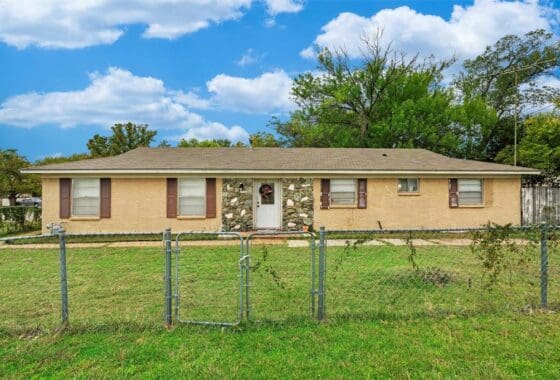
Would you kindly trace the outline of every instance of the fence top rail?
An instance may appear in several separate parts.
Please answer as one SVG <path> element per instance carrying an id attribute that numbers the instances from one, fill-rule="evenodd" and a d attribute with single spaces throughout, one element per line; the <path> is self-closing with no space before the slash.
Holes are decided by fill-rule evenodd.
<path id="1" fill-rule="evenodd" d="M 117 232 L 107 233 L 100 232 L 92 233 L 70 233 L 64 232 L 65 237 L 109 237 L 113 236 L 117 237 L 132 236 L 143 236 L 162 235 L 162 231 L 156 231 L 154 232 L 129 232 L 115 233 Z M 51 238 L 56 237 L 60 235 L 62 231 L 60 229 L 59 232 L 55 232 L 47 234 L 28 235 L 22 236 L 16 236 L 10 237 L 0 238 L 0 241 L 6 241 L 23 240 L 41 238 Z"/>
<path id="2" fill-rule="evenodd" d="M 487 231 L 489 227 L 471 227 L 467 228 L 423 228 L 401 229 L 326 229 L 325 232 L 330 233 L 358 233 L 379 234 L 432 232 L 436 233 L 443 232 L 464 232 Z M 159 235 L 163 236 L 164 231 L 153 231 L 151 232 L 116 232 L 106 233 L 102 232 L 90 233 L 70 233 L 64 232 L 66 237 L 105 237 L 144 236 Z M 246 239 L 249 240 L 256 236 L 275 236 L 302 235 L 311 238 L 318 236 L 314 232 L 308 231 L 257 231 L 246 234 Z M 201 235 L 226 236 L 239 237 L 242 241 L 243 237 L 239 232 L 213 231 L 182 231 L 175 234 L 177 243 L 182 236 L 191 235 Z M 20 240 L 25 240 L 41 238 L 50 238 L 59 236 L 59 232 L 54 233 L 6 237 L 0 238 L 0 242 Z M 560 225 L 556 225 L 541 223 L 541 224 L 517 226 L 511 226 L 512 229 L 518 231 L 524 231 L 545 226 L 547 230 L 560 230 Z"/>
<path id="3" fill-rule="evenodd" d="M 179 246 L 179 242 L 180 242 L 182 237 L 190 235 L 199 235 L 222 236 L 229 236 L 234 237 L 239 239 L 241 243 L 243 242 L 243 238 L 241 234 L 238 232 L 213 231 L 212 231 L 182 231 L 184 232 L 180 232 L 176 233 L 176 237 L 175 239 L 177 250 Z"/>

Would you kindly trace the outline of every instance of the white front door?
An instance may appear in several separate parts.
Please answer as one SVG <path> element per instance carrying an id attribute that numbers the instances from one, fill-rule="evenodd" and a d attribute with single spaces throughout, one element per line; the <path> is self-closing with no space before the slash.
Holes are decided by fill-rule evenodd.
<path id="1" fill-rule="evenodd" d="M 281 227 L 281 189 L 279 181 L 273 180 L 257 180 L 254 182 L 255 216 L 255 228 L 266 228 L 275 229 Z"/>

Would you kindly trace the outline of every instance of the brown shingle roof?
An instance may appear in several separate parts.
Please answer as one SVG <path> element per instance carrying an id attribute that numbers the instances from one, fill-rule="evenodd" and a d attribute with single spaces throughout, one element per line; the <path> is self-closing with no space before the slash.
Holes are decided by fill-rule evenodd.
<path id="1" fill-rule="evenodd" d="M 67 173 L 91 171 L 96 173 L 137 172 L 196 172 L 207 171 L 220 172 L 284 172 L 288 171 L 347 172 L 458 172 L 490 172 L 500 174 L 537 174 L 538 170 L 492 163 L 451 158 L 422 149 L 381 149 L 359 148 L 139 148 L 117 156 L 41 166 L 29 168 L 26 172 L 43 173 Z"/>

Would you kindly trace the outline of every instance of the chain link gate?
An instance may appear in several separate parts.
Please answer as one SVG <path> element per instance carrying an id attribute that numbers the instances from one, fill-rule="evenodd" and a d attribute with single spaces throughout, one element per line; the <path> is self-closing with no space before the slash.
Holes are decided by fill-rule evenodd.
<path id="1" fill-rule="evenodd" d="M 240 323 L 243 317 L 243 293 L 245 260 L 243 247 L 244 240 L 240 234 L 235 232 L 180 232 L 175 239 L 175 280 L 173 297 L 175 301 L 174 315 L 178 323 L 229 326 L 234 326 Z M 180 246 L 181 238 L 200 235 L 209 236 L 230 237 L 235 240 L 239 239 L 239 246 L 235 250 L 239 252 L 239 256 L 232 255 L 233 246 L 217 247 L 213 250 L 209 250 L 205 247 L 196 247 L 192 246 L 182 251 Z M 184 307 L 187 311 L 182 311 L 181 289 L 187 293 Z M 185 278 L 181 277 L 182 271 L 186 271 Z"/>
<path id="2" fill-rule="evenodd" d="M 320 294 L 317 279 L 319 262 L 317 261 L 315 235 L 314 233 L 303 231 L 261 231 L 248 234 L 245 240 L 245 316 L 247 320 L 281 320 L 292 317 L 315 316 L 317 312 L 317 298 Z M 308 239 L 309 258 L 305 259 L 298 248 L 282 247 L 280 252 L 278 246 L 260 245 L 260 257 L 256 257 L 259 252 L 251 246 L 254 240 L 261 239 L 283 237 L 300 236 Z"/>
<path id="3" fill-rule="evenodd" d="M 171 229 L 164 232 L 165 268 L 165 321 L 169 327 L 174 320 L 180 323 L 225 326 L 234 326 L 239 324 L 244 318 L 249 321 L 255 320 L 255 313 L 258 320 L 281 320 L 293 317 L 316 317 L 321 321 L 324 317 L 325 272 L 326 268 L 324 234 L 322 229 L 320 244 L 316 245 L 316 234 L 304 231 L 263 231 L 251 233 L 244 239 L 242 235 L 236 232 L 182 232 L 177 234 L 174 247 L 172 247 Z M 267 245 L 261 245 L 263 256 L 258 259 L 256 250 L 252 248 L 252 242 L 258 238 L 282 237 L 283 236 L 300 236 L 308 239 L 308 245 L 297 248 L 282 247 L 281 251 L 284 257 L 277 257 L 276 252 L 269 256 Z M 199 235 L 229 237 L 239 241 L 239 246 L 235 245 L 238 255 L 232 255 L 232 246 L 226 247 L 190 246 L 186 249 L 181 247 L 182 238 Z M 270 286 L 272 281 L 276 283 L 286 275 L 282 291 Z M 302 255 L 302 249 L 308 250 L 309 256 Z M 274 247 L 273 251 L 278 251 L 279 247 Z M 231 286 L 234 282 L 234 274 L 236 286 Z M 174 264 L 172 258 L 173 253 L 175 257 Z"/>

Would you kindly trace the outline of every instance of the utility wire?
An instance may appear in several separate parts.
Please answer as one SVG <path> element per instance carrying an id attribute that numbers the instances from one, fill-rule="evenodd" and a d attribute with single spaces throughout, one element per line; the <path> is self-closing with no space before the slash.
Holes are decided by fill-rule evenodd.
<path id="1" fill-rule="evenodd" d="M 535 62 L 531 64 L 520 67 L 509 69 L 506 70 L 478 76 L 478 78 L 498 77 L 507 74 L 514 73 L 514 83 L 517 90 L 518 84 L 518 73 L 523 71 L 529 69 L 551 62 L 556 62 L 560 61 L 556 58 L 542 61 Z M 517 133 L 518 129 L 517 122 L 518 124 L 517 117 L 519 110 L 519 91 L 516 91 L 515 107 L 514 118 L 514 166 L 517 166 Z M 546 106 L 539 110 L 535 111 L 531 114 L 541 111 L 551 106 L 552 104 Z M 556 66 L 559 64 L 557 62 Z"/>
<path id="2" fill-rule="evenodd" d="M 543 107 L 526 114 L 527 115 L 531 115 L 535 114 L 540 113 L 545 110 L 550 108 L 554 108 L 556 106 L 553 104 L 549 104 Z"/>

